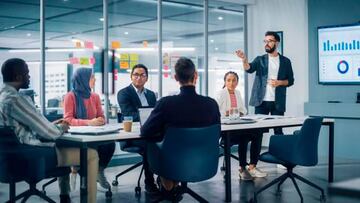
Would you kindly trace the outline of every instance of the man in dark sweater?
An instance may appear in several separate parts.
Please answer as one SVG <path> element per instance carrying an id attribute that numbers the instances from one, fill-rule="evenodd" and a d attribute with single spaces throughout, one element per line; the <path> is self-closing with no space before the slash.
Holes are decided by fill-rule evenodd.
<path id="1" fill-rule="evenodd" d="M 195 90 L 195 87 L 198 76 L 195 66 L 191 60 L 187 58 L 181 57 L 177 62 L 175 66 L 175 79 L 180 83 L 180 94 L 173 96 L 165 97 L 159 100 L 148 119 L 141 128 L 141 136 L 146 136 L 163 135 L 167 127 L 182 127 L 186 128 L 197 127 L 203 127 L 216 124 L 220 124 L 220 115 L 219 108 L 215 100 L 209 97 L 198 95 Z M 178 184 L 174 181 L 160 177 L 161 183 L 160 187 L 167 191 L 171 191 Z"/>

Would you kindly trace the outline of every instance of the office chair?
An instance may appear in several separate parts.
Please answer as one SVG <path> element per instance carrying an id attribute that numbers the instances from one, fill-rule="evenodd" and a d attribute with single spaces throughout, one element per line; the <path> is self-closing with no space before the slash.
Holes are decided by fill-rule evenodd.
<path id="1" fill-rule="evenodd" d="M 320 116 L 306 119 L 300 131 L 295 131 L 293 135 L 286 136 L 282 135 L 275 135 L 270 137 L 269 151 L 260 155 L 260 160 L 266 162 L 271 163 L 280 164 L 286 167 L 287 171 L 286 173 L 275 179 L 254 193 L 254 197 L 251 201 L 256 203 L 258 194 L 275 184 L 277 184 L 277 195 L 281 195 L 281 191 L 280 187 L 287 178 L 291 179 L 303 203 L 303 197 L 295 180 L 295 178 L 321 191 L 320 201 L 325 201 L 325 197 L 324 190 L 320 187 L 306 179 L 293 172 L 294 167 L 298 165 L 303 166 L 315 166 L 318 162 L 318 141 L 322 119 Z"/>
<path id="2" fill-rule="evenodd" d="M 143 148 L 140 147 L 135 145 L 132 141 L 127 141 L 123 142 L 120 142 L 120 149 L 123 151 L 131 153 L 135 153 L 140 154 L 143 152 Z M 138 167 L 143 165 L 143 161 L 140 161 L 126 169 L 115 176 L 115 178 L 112 183 L 113 186 L 118 186 L 118 178 L 123 175 L 137 168 Z M 140 183 L 144 168 L 142 166 L 141 170 L 137 183 L 137 185 L 134 190 L 135 190 L 135 195 L 136 197 L 140 197 L 141 195 L 141 188 Z M 122 115 L 121 113 L 117 113 L 118 123 L 121 123 L 122 121 Z"/>
<path id="3" fill-rule="evenodd" d="M 163 140 L 159 143 L 148 143 L 147 148 L 148 160 L 151 170 L 156 174 L 167 179 L 177 181 L 181 183 L 178 195 L 180 195 L 187 193 L 200 202 L 209 202 L 186 186 L 188 182 L 200 182 L 211 178 L 217 173 L 219 149 L 220 125 L 212 125 L 212 126 L 197 128 L 181 128 L 169 127 L 166 131 Z"/>
<path id="4" fill-rule="evenodd" d="M 55 177 L 51 175 L 57 175 L 58 175 L 61 169 L 56 167 L 57 173 L 53 174 L 53 170 L 49 170 L 44 157 L 38 156 L 38 149 L 28 145 L 20 144 L 12 128 L 1 126 L 0 131 L 0 182 L 7 183 L 9 184 L 9 202 L 13 203 L 17 200 L 23 198 L 22 202 L 26 202 L 26 201 L 30 196 L 34 195 L 38 196 L 46 201 L 52 203 L 56 203 L 45 194 L 46 193 L 41 192 L 36 188 L 36 184 L 40 181 L 46 178 Z M 16 196 L 16 183 L 21 181 L 26 181 L 29 185 L 29 189 L 22 193 Z M 66 169 L 63 168 L 60 175 L 66 174 Z"/>
<path id="5" fill-rule="evenodd" d="M 142 166 L 141 170 L 137 183 L 137 185 L 134 190 L 135 190 L 135 195 L 138 197 L 142 196 L 141 195 L 141 188 L 140 183 L 144 168 L 143 167 L 143 161 L 140 161 L 121 172 L 115 176 L 115 178 L 112 183 L 113 186 L 118 186 L 118 178 L 123 175 L 135 169 L 140 166 Z M 124 142 L 120 142 L 120 146 L 121 150 L 126 152 L 133 153 L 137 153 L 139 154 L 143 152 L 143 148 L 133 145 L 131 141 L 128 141 Z"/>

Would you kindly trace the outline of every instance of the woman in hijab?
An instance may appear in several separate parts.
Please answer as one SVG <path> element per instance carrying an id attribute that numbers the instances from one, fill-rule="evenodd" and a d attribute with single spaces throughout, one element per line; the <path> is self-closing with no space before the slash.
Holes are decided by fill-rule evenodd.
<path id="1" fill-rule="evenodd" d="M 91 68 L 78 68 L 74 73 L 72 79 L 72 83 L 73 89 L 65 95 L 64 100 L 64 119 L 72 126 L 99 126 L 105 124 L 104 114 L 101 105 L 101 101 L 99 95 L 91 91 L 95 84 L 95 78 Z M 111 159 L 115 149 L 115 143 L 108 143 L 110 144 L 99 145 L 97 150 L 99 155 L 99 169 L 97 177 L 97 181 L 101 187 L 107 190 L 111 187 L 105 176 L 104 171 Z M 73 168 L 73 172 L 71 178 L 71 186 L 74 188 L 76 184 L 76 170 L 77 169 Z"/>

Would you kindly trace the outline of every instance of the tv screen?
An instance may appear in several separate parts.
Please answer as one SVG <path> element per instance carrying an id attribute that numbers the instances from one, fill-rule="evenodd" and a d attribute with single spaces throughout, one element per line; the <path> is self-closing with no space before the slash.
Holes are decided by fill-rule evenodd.
<path id="1" fill-rule="evenodd" d="M 354 24 L 352 25 L 345 25 L 322 27 L 318 27 L 318 41 L 319 83 L 324 84 L 360 84 L 360 24 Z"/>

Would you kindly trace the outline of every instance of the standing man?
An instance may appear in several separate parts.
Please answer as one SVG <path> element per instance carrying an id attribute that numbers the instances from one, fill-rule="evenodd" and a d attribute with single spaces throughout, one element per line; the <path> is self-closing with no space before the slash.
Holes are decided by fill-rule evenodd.
<path id="1" fill-rule="evenodd" d="M 156 97 L 154 92 L 144 87 L 148 79 L 148 70 L 146 66 L 142 64 L 138 64 L 133 67 L 130 75 L 132 83 L 128 86 L 120 90 L 117 95 L 117 99 L 123 116 L 132 116 L 134 122 L 139 122 L 139 113 L 138 109 L 141 107 L 154 107 L 156 103 Z M 154 181 L 153 173 L 150 170 L 147 161 L 145 150 L 141 154 L 143 157 L 143 164 L 145 176 L 145 189 L 147 193 L 152 194 L 159 192 Z M 121 148 L 132 145 L 143 147 L 146 145 L 140 141 L 141 142 L 125 142 L 121 143 Z"/>
<path id="2" fill-rule="evenodd" d="M 195 86 L 198 78 L 198 74 L 193 63 L 190 59 L 181 56 L 175 65 L 175 79 L 180 85 L 180 94 L 172 96 L 164 97 L 160 99 L 154 109 L 151 113 L 148 119 L 141 128 L 141 136 L 150 137 L 159 134 L 159 133 L 163 135 L 168 126 L 190 128 L 210 126 L 216 124 L 220 124 L 220 112 L 216 101 L 212 98 L 199 95 L 196 93 Z M 176 196 L 176 192 L 177 182 L 174 180 L 169 180 L 160 176 L 160 190 L 165 196 L 175 198 Z M 173 199 L 169 199 L 178 203 L 179 200 Z"/>
<path id="3" fill-rule="evenodd" d="M 255 114 L 259 114 L 284 115 L 286 104 L 286 88 L 292 86 L 294 82 L 293 72 L 290 60 L 286 57 L 279 54 L 277 48 L 280 41 L 280 36 L 274 31 L 266 31 L 264 40 L 266 55 L 258 56 L 249 64 L 243 51 L 240 50 L 236 51 L 237 56 L 242 59 L 244 70 L 249 73 L 256 73 L 249 104 L 255 107 Z M 283 134 L 282 128 L 275 128 L 274 130 L 275 134 Z"/>

